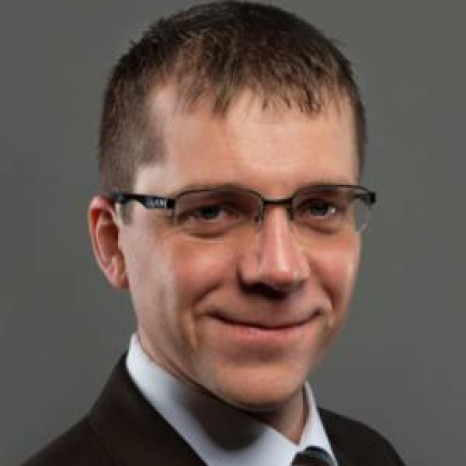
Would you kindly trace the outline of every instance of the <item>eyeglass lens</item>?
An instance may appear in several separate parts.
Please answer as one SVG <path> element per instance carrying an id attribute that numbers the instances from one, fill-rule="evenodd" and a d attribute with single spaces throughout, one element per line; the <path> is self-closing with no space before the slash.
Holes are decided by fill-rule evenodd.
<path id="1" fill-rule="evenodd" d="M 283 204 L 288 207 L 289 215 L 296 229 L 304 235 L 319 234 L 333 234 L 344 231 L 353 232 L 361 232 L 367 224 L 370 208 L 360 189 L 351 187 L 312 187 L 298 191 L 291 201 L 285 200 L 272 201 L 264 200 L 256 193 L 245 189 L 207 190 L 184 193 L 177 198 L 174 213 L 174 223 L 194 236 L 221 239 L 238 228 L 246 225 L 255 226 L 262 219 L 269 204 Z"/>

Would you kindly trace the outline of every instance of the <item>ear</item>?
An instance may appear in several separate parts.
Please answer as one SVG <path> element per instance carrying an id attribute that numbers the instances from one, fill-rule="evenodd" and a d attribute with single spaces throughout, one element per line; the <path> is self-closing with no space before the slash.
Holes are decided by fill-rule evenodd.
<path id="1" fill-rule="evenodd" d="M 96 259 L 102 271 L 112 286 L 118 289 L 128 289 L 128 281 L 126 271 L 126 267 L 123 252 L 120 247 L 119 237 L 120 233 L 120 227 L 114 207 L 113 201 L 103 196 L 95 196 L 90 203 L 88 213 L 88 221 L 93 250 Z"/>

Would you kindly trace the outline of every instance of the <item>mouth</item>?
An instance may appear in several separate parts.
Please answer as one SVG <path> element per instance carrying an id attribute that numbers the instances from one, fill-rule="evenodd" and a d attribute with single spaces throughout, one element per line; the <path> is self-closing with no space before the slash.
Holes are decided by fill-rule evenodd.
<path id="1" fill-rule="evenodd" d="M 218 309 L 210 313 L 210 316 L 226 324 L 256 328 L 266 330 L 283 330 L 304 325 L 318 316 L 323 314 L 324 310 L 317 307 L 312 310 L 300 313 L 293 316 L 285 314 L 292 314 L 283 310 L 272 310 L 243 313 L 234 312 L 230 312 Z"/>
<path id="2" fill-rule="evenodd" d="M 231 336 L 248 340 L 271 341 L 277 342 L 301 336 L 323 313 L 323 311 L 317 310 L 307 315 L 299 318 L 287 319 L 261 319 L 233 317 L 225 315 L 221 313 L 215 313 L 210 316 L 218 326 L 218 330 L 227 338 Z"/>
<path id="3" fill-rule="evenodd" d="M 259 321 L 243 319 L 239 319 L 231 318 L 220 315 L 213 316 L 225 324 L 235 326 L 249 328 L 266 331 L 281 331 L 288 330 L 300 327 L 308 323 L 312 319 L 314 318 L 317 313 L 313 313 L 312 315 L 301 319 L 291 320 L 293 321 L 275 322 Z"/>

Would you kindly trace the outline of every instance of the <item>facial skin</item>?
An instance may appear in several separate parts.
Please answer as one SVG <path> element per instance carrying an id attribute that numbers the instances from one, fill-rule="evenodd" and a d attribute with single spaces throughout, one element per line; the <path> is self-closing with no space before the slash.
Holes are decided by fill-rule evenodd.
<path id="1" fill-rule="evenodd" d="M 360 235 L 347 232 L 324 238 L 313 238 L 304 245 L 296 237 L 284 208 L 280 206 L 269 207 L 261 227 L 237 248 L 223 242 L 210 242 L 192 238 L 172 224 L 168 216 L 134 203 L 131 223 L 124 224 L 108 201 L 98 196 L 91 203 L 89 219 L 95 253 L 102 269 L 111 283 L 118 288 L 129 288 L 137 317 L 139 337 L 143 347 L 154 361 L 178 378 L 201 387 L 230 404 L 249 411 L 296 442 L 300 437 L 304 413 L 302 387 L 309 373 L 316 367 L 345 320 L 359 261 Z M 254 96 L 245 92 L 224 117 L 213 116 L 209 106 L 201 104 L 191 112 L 177 108 L 174 90 L 166 87 L 151 104 L 164 121 L 164 160 L 142 168 L 137 176 L 133 192 L 169 196 L 193 186 L 235 183 L 254 190 L 269 198 L 286 198 L 302 186 L 314 183 L 357 183 L 358 171 L 353 118 L 348 102 L 329 103 L 320 114 L 308 116 L 293 108 L 271 107 L 265 110 Z"/>

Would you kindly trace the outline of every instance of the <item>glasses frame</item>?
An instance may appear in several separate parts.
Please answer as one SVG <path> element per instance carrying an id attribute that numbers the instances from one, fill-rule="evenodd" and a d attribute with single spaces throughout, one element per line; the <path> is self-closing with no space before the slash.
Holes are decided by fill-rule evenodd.
<path id="1" fill-rule="evenodd" d="M 222 187 L 222 186 L 210 188 L 189 190 L 180 192 L 175 197 L 166 197 L 155 195 L 140 194 L 121 191 L 117 191 L 109 193 L 109 198 L 115 203 L 124 205 L 132 201 L 136 201 L 149 210 L 157 209 L 164 210 L 175 210 L 176 204 L 180 197 L 193 193 L 199 193 L 213 191 L 236 191 L 249 192 L 261 201 L 261 206 L 260 215 L 256 218 L 256 222 L 261 222 L 264 217 L 267 205 L 280 206 L 285 206 L 292 220 L 292 209 L 293 201 L 301 192 L 311 189 L 321 190 L 334 189 L 349 189 L 354 191 L 353 199 L 359 199 L 370 209 L 377 199 L 376 193 L 363 186 L 354 184 L 316 184 L 302 187 L 295 191 L 290 197 L 275 199 L 266 198 L 256 191 L 248 188 L 240 187 Z M 362 231 L 366 225 L 356 231 Z"/>

